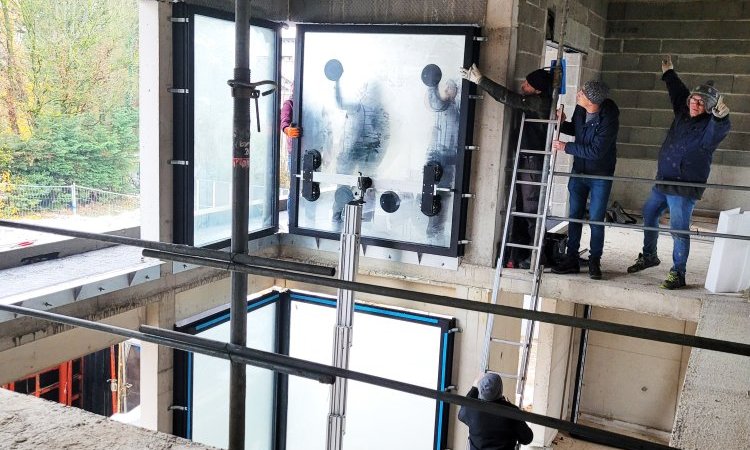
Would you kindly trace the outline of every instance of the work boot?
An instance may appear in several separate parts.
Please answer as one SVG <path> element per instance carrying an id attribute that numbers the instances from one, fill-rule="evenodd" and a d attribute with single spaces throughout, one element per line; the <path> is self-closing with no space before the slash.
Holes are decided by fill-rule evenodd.
<path id="1" fill-rule="evenodd" d="M 680 274 L 679 272 L 672 270 L 671 269 L 666 278 L 660 287 L 664 289 L 672 290 L 686 286 L 685 278 L 684 274 Z"/>
<path id="2" fill-rule="evenodd" d="M 566 255 L 565 259 L 558 265 L 551 268 L 552 272 L 556 274 L 571 274 L 580 272 L 580 267 L 578 257 L 574 256 Z"/>
<path id="3" fill-rule="evenodd" d="M 660 262 L 659 258 L 655 255 L 647 256 L 640 253 L 635 263 L 626 269 L 628 273 L 634 273 L 640 271 L 650 267 L 659 266 Z"/>
<path id="4" fill-rule="evenodd" d="M 588 270 L 589 276 L 591 279 L 598 280 L 602 279 L 602 275 L 600 263 L 600 257 L 589 257 L 589 261 Z"/>

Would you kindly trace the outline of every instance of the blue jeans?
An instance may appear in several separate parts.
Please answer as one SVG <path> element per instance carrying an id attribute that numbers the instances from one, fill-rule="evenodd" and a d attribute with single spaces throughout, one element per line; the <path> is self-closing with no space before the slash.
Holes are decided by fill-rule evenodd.
<path id="1" fill-rule="evenodd" d="M 659 219 L 663 212 L 669 209 L 670 215 L 670 229 L 679 230 L 688 230 L 696 199 L 677 195 L 669 195 L 661 192 L 654 186 L 643 208 L 644 227 L 658 227 Z M 672 234 L 674 244 L 673 251 L 673 265 L 672 270 L 684 275 L 690 247 L 690 237 L 686 234 Z M 655 256 L 657 252 L 657 243 L 660 232 L 652 231 L 644 231 L 644 241 L 643 252 L 644 256 Z"/>
<path id="2" fill-rule="evenodd" d="M 604 221 L 608 201 L 612 185 L 612 180 L 606 180 L 571 177 L 568 182 L 569 198 L 569 218 L 583 219 L 585 214 L 587 200 L 590 194 L 589 217 L 590 221 Z M 594 258 L 600 258 L 603 252 L 604 236 L 604 225 L 590 225 L 591 234 L 590 243 L 590 256 Z M 582 223 L 569 223 L 568 232 L 568 243 L 567 252 L 568 256 L 577 258 L 579 250 L 582 231 Z"/>

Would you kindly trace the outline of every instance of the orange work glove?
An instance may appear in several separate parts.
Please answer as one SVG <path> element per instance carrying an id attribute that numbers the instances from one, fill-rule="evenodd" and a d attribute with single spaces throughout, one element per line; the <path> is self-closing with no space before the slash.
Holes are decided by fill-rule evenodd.
<path id="1" fill-rule="evenodd" d="M 290 138 L 297 138 L 299 137 L 301 133 L 301 129 L 298 127 L 289 126 L 285 128 L 284 127 L 283 132 Z"/>

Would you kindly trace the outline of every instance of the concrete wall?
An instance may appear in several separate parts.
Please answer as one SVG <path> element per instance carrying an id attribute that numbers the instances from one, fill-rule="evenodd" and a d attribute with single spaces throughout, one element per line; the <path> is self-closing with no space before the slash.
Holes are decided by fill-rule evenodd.
<path id="1" fill-rule="evenodd" d="M 667 432 L 671 430 L 690 351 L 680 346 L 612 335 L 606 333 L 590 332 L 581 399 L 581 413 L 613 421 L 618 421 Z M 686 334 L 695 334 L 696 323 L 603 308 L 593 308 L 592 319 L 608 321 Z"/>
<path id="2" fill-rule="evenodd" d="M 726 94 L 726 101 L 731 110 L 732 131 L 715 153 L 712 174 L 708 182 L 724 184 L 742 184 L 750 174 L 750 52 L 749 37 L 750 1 L 611 1 L 608 9 L 605 47 L 602 69 L 603 77 L 612 89 L 612 96 L 621 109 L 617 175 L 647 177 L 655 176 L 657 153 L 673 117 L 665 86 L 661 79 L 660 61 L 663 54 L 672 54 L 675 69 L 689 88 L 710 79 L 715 80 L 717 89 Z M 750 205 L 747 194 L 728 191 L 708 190 L 697 209 L 718 210 Z M 615 183 L 611 198 L 621 200 L 626 208 L 639 209 L 652 185 Z"/>

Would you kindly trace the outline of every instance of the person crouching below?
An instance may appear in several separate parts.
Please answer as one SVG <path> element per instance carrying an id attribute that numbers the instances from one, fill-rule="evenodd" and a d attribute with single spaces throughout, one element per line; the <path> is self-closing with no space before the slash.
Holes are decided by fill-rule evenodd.
<path id="1" fill-rule="evenodd" d="M 533 432 L 525 422 L 504 417 L 462 406 L 458 415 L 459 420 L 467 425 L 469 429 L 470 450 L 515 450 L 517 444 L 529 444 L 533 438 Z M 468 398 L 477 398 L 484 401 L 514 408 L 518 408 L 502 396 L 503 387 L 501 377 L 495 373 L 481 374 L 476 380 L 467 395 Z"/>

